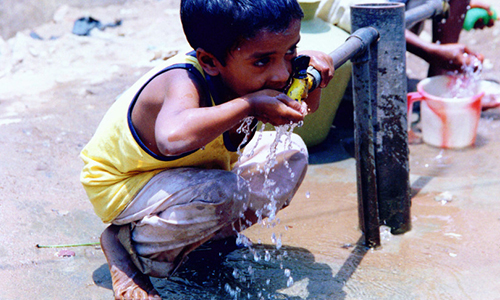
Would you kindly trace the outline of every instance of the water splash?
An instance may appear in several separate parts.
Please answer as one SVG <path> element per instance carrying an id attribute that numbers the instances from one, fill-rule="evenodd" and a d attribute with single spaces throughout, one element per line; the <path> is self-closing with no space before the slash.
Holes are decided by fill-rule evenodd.
<path id="1" fill-rule="evenodd" d="M 271 239 L 274 244 L 276 245 L 276 249 L 278 250 L 282 247 L 281 234 L 277 237 L 275 233 L 272 233 Z"/>
<path id="2" fill-rule="evenodd" d="M 270 178 L 270 174 L 274 171 L 274 167 L 279 163 L 277 158 L 278 154 L 278 149 L 288 150 L 292 149 L 292 135 L 294 128 L 302 126 L 304 122 L 298 122 L 275 127 L 276 134 L 262 167 L 255 170 L 260 176 L 264 176 L 264 180 L 262 190 L 269 200 L 268 204 L 255 212 L 258 219 L 257 223 L 272 229 L 281 222 L 276 216 L 279 209 L 279 201 L 277 199 L 282 192 L 275 181 Z M 252 242 L 243 235 L 237 232 L 237 245 L 242 245 L 246 247 L 254 262 L 264 261 L 269 262 L 275 257 L 276 261 L 280 262 L 281 269 L 283 266 L 283 260 L 287 255 L 286 250 L 283 254 L 279 252 L 282 247 L 282 236 L 272 233 L 271 240 L 275 246 L 276 252 L 265 250 L 263 253 L 253 246 Z M 262 135 L 258 134 L 254 145 L 252 149 L 246 149 L 244 154 L 242 145 L 246 145 L 257 125 L 253 126 L 254 117 L 247 117 L 242 122 L 240 126 L 237 130 L 237 134 L 244 134 L 244 138 L 238 147 L 237 152 L 239 156 L 238 163 L 254 155 L 255 150 L 258 146 Z M 241 283 L 248 283 L 250 277 L 250 282 L 255 271 L 250 265 L 248 269 L 234 269 L 232 273 L 233 277 Z M 228 284 L 223 287 L 227 293 L 235 299 L 237 299 L 242 296 L 241 289 L 235 288 Z M 282 162 L 290 177 L 294 179 L 295 175 L 287 160 Z M 240 176 L 238 176 L 238 189 L 245 187 L 250 188 L 245 180 Z M 240 215 L 243 222 L 241 228 L 249 227 L 252 223 L 248 221 L 244 221 L 244 211 Z M 287 287 L 293 286 L 293 279 L 288 270 L 287 281 Z M 264 130 L 265 126 L 263 123 L 258 130 L 261 134 Z M 241 169 L 239 169 L 236 175 L 241 175 Z M 271 280 L 267 278 L 267 285 Z M 263 218 L 267 215 L 267 219 Z"/>
<path id="3" fill-rule="evenodd" d="M 453 195 L 451 192 L 447 191 L 445 191 L 435 197 L 435 201 L 439 202 L 443 205 L 447 204 L 449 202 L 453 201 L 454 196 Z"/>
<path id="4" fill-rule="evenodd" d="M 270 151 L 266 158 L 266 162 L 264 165 L 264 173 L 265 175 L 264 188 L 270 195 L 274 194 L 268 189 L 276 183 L 268 177 L 274 166 L 278 164 L 277 157 L 277 150 L 280 143 L 284 143 L 283 148 L 286 150 L 292 149 L 292 140 L 291 138 L 294 128 L 302 126 L 303 122 L 302 121 L 298 123 L 292 123 L 279 126 L 275 126 L 276 133 L 274 141 L 270 144 Z M 283 162 L 289 173 L 292 179 L 295 175 L 292 170 L 289 166 L 288 162 Z M 285 139 L 281 140 L 284 135 Z"/>
<path id="5" fill-rule="evenodd" d="M 380 237 L 382 241 L 390 241 L 392 236 L 391 232 L 391 228 L 390 227 L 385 225 L 381 225 L 379 228 L 380 233 Z"/>
<path id="6" fill-rule="evenodd" d="M 453 84 L 450 88 L 445 97 L 450 98 L 461 98 L 474 96 L 476 94 L 480 80 L 480 76 L 483 68 L 481 61 L 475 56 L 471 56 L 466 53 L 463 54 L 466 62 L 469 55 L 470 57 L 470 64 L 465 63 L 461 68 L 461 72 L 456 71 L 449 74 L 454 76 L 454 80 Z"/>
<path id="7" fill-rule="evenodd" d="M 269 251 L 267 250 L 265 250 L 265 255 L 264 257 L 265 261 L 269 262 L 271 259 L 271 255 Z"/>

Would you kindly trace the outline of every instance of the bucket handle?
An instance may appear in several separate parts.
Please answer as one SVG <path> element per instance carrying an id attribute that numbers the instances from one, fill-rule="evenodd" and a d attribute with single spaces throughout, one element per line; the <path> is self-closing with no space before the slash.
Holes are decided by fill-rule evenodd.
<path id="1" fill-rule="evenodd" d="M 408 140 L 410 144 L 416 144 L 421 142 L 421 136 L 418 135 L 412 130 L 411 125 L 411 116 L 413 109 L 413 104 L 416 102 L 425 100 L 425 98 L 421 93 L 417 91 L 418 92 L 411 92 L 407 94 L 407 109 L 408 131 Z"/>

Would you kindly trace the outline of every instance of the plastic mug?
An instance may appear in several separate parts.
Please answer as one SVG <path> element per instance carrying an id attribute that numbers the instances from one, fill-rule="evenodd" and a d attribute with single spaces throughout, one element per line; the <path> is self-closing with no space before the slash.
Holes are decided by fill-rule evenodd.
<path id="1" fill-rule="evenodd" d="M 414 101 L 421 101 L 421 109 L 420 109 L 422 129 L 422 137 L 424 142 L 435 147 L 446 148 L 462 148 L 470 146 L 475 143 L 478 123 L 480 118 L 481 110 L 481 99 L 484 94 L 476 85 L 466 88 L 467 96 L 452 97 L 451 92 L 457 83 L 457 76 L 441 75 L 424 79 L 417 84 L 417 92 L 408 93 L 408 112 L 411 114 Z"/>

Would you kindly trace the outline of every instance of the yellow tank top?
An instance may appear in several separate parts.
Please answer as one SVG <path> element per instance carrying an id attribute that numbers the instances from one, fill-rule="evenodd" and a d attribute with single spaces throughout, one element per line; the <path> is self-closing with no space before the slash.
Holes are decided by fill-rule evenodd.
<path id="1" fill-rule="evenodd" d="M 84 163 L 80 179 L 92 204 L 97 215 L 105 222 L 110 222 L 118 216 L 143 186 L 155 175 L 164 170 L 179 167 L 198 167 L 202 168 L 230 170 L 237 161 L 238 157 L 236 152 L 237 148 L 230 143 L 226 133 L 218 137 L 201 149 L 180 156 L 172 157 L 158 156 L 145 147 L 136 133 L 131 122 L 131 112 L 137 98 L 144 87 L 156 76 L 174 68 L 183 68 L 194 74 L 205 84 L 205 91 L 212 101 L 212 105 L 218 103 L 214 97 L 203 71 L 196 58 L 191 54 L 175 56 L 147 73 L 117 99 L 104 116 L 94 135 L 81 152 L 80 156 Z"/>

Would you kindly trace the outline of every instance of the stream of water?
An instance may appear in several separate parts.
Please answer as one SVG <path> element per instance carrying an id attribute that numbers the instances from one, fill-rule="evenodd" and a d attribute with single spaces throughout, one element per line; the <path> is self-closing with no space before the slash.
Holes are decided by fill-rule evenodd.
<path id="1" fill-rule="evenodd" d="M 236 245 L 224 244 L 221 248 L 218 257 L 205 255 L 202 250 L 193 252 L 186 263 L 169 279 L 156 279 L 152 281 L 162 295 L 169 299 L 256 299 L 260 300 L 269 299 L 285 299 L 283 294 L 278 291 L 291 287 L 294 283 L 293 273 L 305 267 L 300 264 L 307 265 L 311 258 L 301 250 L 289 248 L 282 244 L 282 233 L 277 233 L 273 230 L 282 225 L 276 215 L 279 209 L 276 197 L 281 192 L 269 175 L 273 172 L 273 168 L 278 164 L 278 149 L 291 149 L 292 142 L 291 137 L 294 128 L 303 124 L 299 123 L 275 126 L 276 134 L 275 138 L 271 145 L 264 162 L 256 171 L 258 176 L 264 176 L 264 181 L 261 187 L 270 203 L 257 211 L 258 221 L 254 226 L 261 226 L 267 230 L 272 244 L 263 244 L 260 239 L 253 243 L 237 231 Z M 241 144 L 246 145 L 255 129 L 261 134 L 264 130 L 264 123 L 257 129 L 252 126 L 253 117 L 244 119 L 237 132 L 245 135 Z M 256 143 L 243 151 L 241 145 L 237 150 L 239 157 L 239 163 L 246 158 L 253 155 L 259 144 L 261 135 L 255 134 Z M 287 161 L 283 163 L 291 179 L 295 176 Z M 239 176 L 238 187 L 248 186 L 243 177 Z M 236 175 L 242 175 L 239 168 Z"/>

